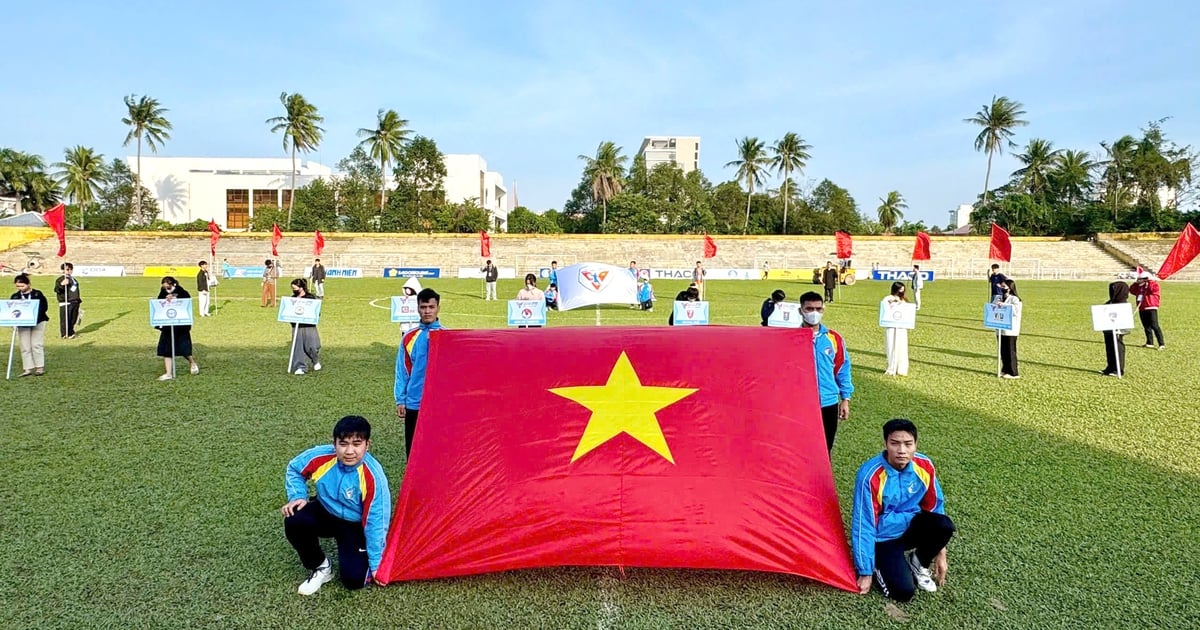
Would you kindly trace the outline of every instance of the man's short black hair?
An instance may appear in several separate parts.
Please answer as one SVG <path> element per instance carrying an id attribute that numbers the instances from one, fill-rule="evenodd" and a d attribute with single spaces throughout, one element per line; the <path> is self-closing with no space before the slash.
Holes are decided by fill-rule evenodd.
<path id="1" fill-rule="evenodd" d="M 202 260 L 198 262 L 198 266 L 203 267 L 208 265 L 208 262 L 204 260 Z"/>
<path id="2" fill-rule="evenodd" d="M 73 264 L 69 262 L 65 262 L 60 265 L 60 270 L 73 270 Z"/>
<path id="3" fill-rule="evenodd" d="M 775 289 L 771 295 L 771 299 L 775 302 L 781 302 L 786 299 L 786 295 L 784 291 L 779 289 Z"/>
<path id="4" fill-rule="evenodd" d="M 991 265 L 991 269 L 996 270 L 997 270 L 1001 267 L 999 265 L 994 263 L 994 264 Z"/>
<path id="5" fill-rule="evenodd" d="M 813 291 L 809 291 L 801 295 L 799 302 L 802 304 L 809 302 L 823 302 L 823 295 Z"/>
<path id="6" fill-rule="evenodd" d="M 551 263 L 553 265 L 557 265 L 557 261 L 556 260 L 552 260 Z"/>
<path id="7" fill-rule="evenodd" d="M 340 419 L 335 425 L 333 429 L 332 436 L 335 441 L 355 437 L 359 437 L 365 440 L 370 440 L 371 434 L 371 427 L 368 421 L 364 417 L 355 415 L 349 415 Z"/>
<path id="8" fill-rule="evenodd" d="M 920 269 L 919 265 L 915 264 L 914 263 L 913 267 L 915 270 L 919 270 Z"/>
<path id="9" fill-rule="evenodd" d="M 917 440 L 917 428 L 913 422 L 907 419 L 898 418 L 887 421 L 883 426 L 883 437 L 885 442 L 892 433 L 902 431 L 910 433 L 915 441 Z"/>
<path id="10" fill-rule="evenodd" d="M 14 279 L 14 284 L 19 283 L 30 285 L 30 280 L 28 275 L 24 273 L 19 273 L 21 274 L 16 275 Z"/>
<path id="11" fill-rule="evenodd" d="M 423 288 L 417 295 L 417 299 L 418 303 L 424 303 L 429 301 L 433 301 L 440 304 L 440 296 L 436 291 L 431 288 Z"/>

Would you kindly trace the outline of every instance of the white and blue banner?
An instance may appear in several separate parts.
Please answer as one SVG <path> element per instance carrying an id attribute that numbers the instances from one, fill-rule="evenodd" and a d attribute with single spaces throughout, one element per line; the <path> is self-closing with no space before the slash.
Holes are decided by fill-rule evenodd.
<path id="1" fill-rule="evenodd" d="M 648 278 L 655 280 L 661 280 L 665 279 L 674 280 L 686 280 L 691 281 L 693 268 L 651 268 L 647 270 L 645 269 L 639 271 L 640 274 L 643 271 L 648 272 Z"/>
<path id="2" fill-rule="evenodd" d="M 192 309 L 192 300 L 187 298 L 169 300 L 165 299 L 149 299 L 150 325 L 154 327 L 191 325 L 194 323 Z"/>
<path id="3" fill-rule="evenodd" d="M 326 271 L 326 278 L 361 278 L 365 277 L 362 268 L 328 268 Z"/>
<path id="4" fill-rule="evenodd" d="M 673 322 L 675 326 L 682 326 L 705 325 L 709 325 L 709 303 L 706 301 L 674 301 Z"/>
<path id="5" fill-rule="evenodd" d="M 32 327 L 37 325 L 38 301 L 34 300 L 5 300 L 0 303 L 0 326 L 11 326 Z"/>
<path id="6" fill-rule="evenodd" d="M 705 278 L 706 281 L 719 280 L 758 280 L 762 279 L 762 271 L 750 268 L 715 268 L 708 269 Z"/>
<path id="7" fill-rule="evenodd" d="M 225 278 L 256 278 L 261 279 L 265 269 L 264 265 L 254 266 L 235 266 L 223 264 L 222 269 L 222 276 Z"/>
<path id="8" fill-rule="evenodd" d="M 800 312 L 800 305 L 796 303 L 781 302 L 775 305 L 775 309 L 768 318 L 767 323 L 767 327 L 796 328 L 800 328 L 803 322 Z"/>
<path id="9" fill-rule="evenodd" d="M 1095 305 L 1091 307 L 1093 327 L 1093 331 L 1130 330 L 1134 329 L 1134 321 L 1132 305 L 1127 303 L 1113 304 Z"/>
<path id="10" fill-rule="evenodd" d="M 420 320 L 417 300 L 416 296 L 391 296 L 391 323 L 416 323 Z"/>
<path id="11" fill-rule="evenodd" d="M 382 270 L 382 277 L 387 278 L 441 278 L 441 268 L 423 267 L 384 267 Z"/>
<path id="12" fill-rule="evenodd" d="M 1013 307 L 1009 304 L 988 303 L 984 305 L 984 319 L 983 323 L 985 328 L 995 330 L 1012 330 L 1013 326 Z"/>
<path id="13" fill-rule="evenodd" d="M 280 299 L 280 303 L 277 321 L 290 323 L 315 325 L 319 322 L 322 300 L 303 298 L 286 297 Z"/>
<path id="14" fill-rule="evenodd" d="M 871 272 L 871 279 L 878 281 L 899 281 L 907 283 L 911 281 L 913 273 L 912 269 L 904 270 L 898 270 L 876 269 Z M 923 270 L 919 272 L 925 282 L 932 282 L 936 279 L 934 272 L 930 270 Z"/>
<path id="15" fill-rule="evenodd" d="M 84 277 L 120 277 L 124 276 L 124 266 L 96 265 L 76 265 L 73 271 L 73 275 Z"/>
<path id="16" fill-rule="evenodd" d="M 509 300 L 508 305 L 508 313 L 507 318 L 509 326 L 545 326 L 547 322 L 547 306 L 544 300 Z"/>
<path id="17" fill-rule="evenodd" d="M 559 310 L 564 311 L 587 306 L 602 304 L 615 304 L 632 305 L 637 304 L 637 282 L 627 268 L 601 263 L 580 263 L 559 268 L 557 275 L 559 288 Z"/>
<path id="18" fill-rule="evenodd" d="M 899 302 L 893 303 L 881 302 L 879 314 L 879 327 L 892 328 L 915 329 L 916 325 L 916 304 L 907 302 Z"/>

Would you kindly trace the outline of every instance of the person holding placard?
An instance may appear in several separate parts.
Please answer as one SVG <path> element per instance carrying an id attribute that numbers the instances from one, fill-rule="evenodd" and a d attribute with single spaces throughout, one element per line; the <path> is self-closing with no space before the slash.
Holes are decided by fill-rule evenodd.
<path id="1" fill-rule="evenodd" d="M 1136 296 L 1137 301 L 1139 318 L 1143 326 L 1146 338 L 1145 348 L 1154 348 L 1154 341 L 1158 342 L 1158 350 L 1165 350 L 1165 343 L 1162 331 L 1158 321 L 1158 311 L 1160 306 L 1161 296 L 1159 284 L 1151 278 L 1151 273 L 1142 270 L 1138 275 L 1137 280 L 1130 289 L 1130 293 Z"/>
<path id="2" fill-rule="evenodd" d="M 516 300 L 523 301 L 534 301 L 542 303 L 546 301 L 545 293 L 537 287 L 537 276 L 532 273 L 527 273 L 525 277 L 525 286 L 517 293 Z M 526 326 L 522 325 L 517 327 L 521 328 L 542 327 L 540 326 Z"/>
<path id="3" fill-rule="evenodd" d="M 56 279 L 54 289 L 60 308 L 60 331 L 63 339 L 76 339 L 76 332 L 75 327 L 80 317 L 81 298 L 79 281 L 73 276 L 73 263 L 65 262 L 60 267 L 63 274 Z"/>
<path id="4" fill-rule="evenodd" d="M 892 376 L 907 376 L 909 365 L 908 340 L 908 329 L 900 327 L 886 327 L 885 332 L 885 346 L 887 361 L 885 375 Z M 890 294 L 881 300 L 881 306 L 890 307 L 907 302 L 904 283 L 896 281 L 892 283 Z"/>
<path id="5" fill-rule="evenodd" d="M 686 289 L 678 293 L 675 299 L 676 302 L 684 301 L 691 302 L 700 301 L 700 289 L 693 283 Z M 668 326 L 674 326 L 674 309 L 672 309 L 672 313 L 669 317 L 668 322 Z"/>
<path id="6" fill-rule="evenodd" d="M 405 421 L 405 439 L 406 457 L 411 451 L 417 425 L 418 415 L 424 388 L 430 338 L 436 331 L 444 329 L 438 318 L 440 311 L 440 295 L 431 288 L 425 288 L 417 295 L 418 309 L 420 320 L 418 327 L 405 334 L 402 338 L 396 361 L 394 393 L 397 415 Z"/>
<path id="7" fill-rule="evenodd" d="M 762 327 L 767 327 L 769 318 L 774 312 L 779 304 L 783 303 L 786 299 L 786 295 L 783 290 L 777 289 L 772 292 L 770 297 L 764 301 L 760 310 L 761 320 Z"/>
<path id="8" fill-rule="evenodd" d="M 323 368 L 319 360 L 319 354 L 321 347 L 320 337 L 315 324 L 307 324 L 291 323 L 294 334 L 294 343 L 292 349 L 292 359 L 290 370 L 296 375 L 304 375 L 309 367 L 314 371 L 319 371 Z M 318 299 L 308 292 L 308 286 L 306 280 L 301 277 L 291 281 L 292 297 L 298 299 Z"/>
<path id="9" fill-rule="evenodd" d="M 422 286 L 419 280 L 415 277 L 410 277 L 404 283 L 402 290 L 404 297 L 408 297 L 415 298 L 422 290 Z M 400 327 L 402 336 L 406 333 L 418 326 L 418 322 L 401 322 Z"/>
<path id="10" fill-rule="evenodd" d="M 1010 305 L 1012 309 L 1012 324 L 1010 329 L 1000 331 L 1001 377 L 1007 379 L 1020 379 L 1018 368 L 1017 342 L 1020 332 L 1023 305 L 1017 294 L 1015 283 L 1012 279 L 1006 279 L 999 284 L 1001 293 L 996 301 L 1001 304 Z"/>
<path id="11" fill-rule="evenodd" d="M 850 408 L 850 398 L 854 391 L 852 379 L 850 358 L 843 337 L 823 324 L 824 302 L 820 294 L 810 291 L 801 296 L 800 301 L 803 322 L 802 327 L 812 330 L 814 342 L 814 354 L 817 382 L 827 448 L 831 453 L 839 421 L 849 420 Z"/>
<path id="12" fill-rule="evenodd" d="M 1105 376 L 1120 376 L 1125 374 L 1125 349 L 1124 336 L 1130 331 L 1124 330 L 1107 330 L 1103 331 L 1106 353 L 1106 368 L 1100 372 Z M 1115 281 L 1109 284 L 1109 292 L 1110 298 L 1105 304 L 1127 304 L 1130 293 L 1130 288 L 1124 281 Z"/>
<path id="13" fill-rule="evenodd" d="M 157 346 L 157 356 L 163 357 L 165 372 L 157 380 L 164 381 L 174 379 L 174 357 L 179 356 L 185 357 L 189 363 L 190 373 L 194 375 L 199 373 L 199 367 L 193 356 L 192 340 L 190 334 L 191 325 L 157 326 L 160 331 L 160 336 Z M 175 278 L 168 276 L 162 279 L 159 293 L 156 299 L 171 301 L 178 299 L 190 299 L 190 294 L 179 285 Z"/>
<path id="14" fill-rule="evenodd" d="M 32 300 L 38 303 L 38 313 L 35 326 L 20 326 L 16 328 L 21 350 L 21 357 L 23 372 L 18 376 L 23 377 L 34 375 L 39 377 L 45 374 L 44 345 L 46 323 L 49 321 L 48 312 L 48 301 L 44 294 L 39 290 L 32 288 L 28 274 L 20 273 L 14 279 L 15 291 L 9 299 L 16 300 Z"/>

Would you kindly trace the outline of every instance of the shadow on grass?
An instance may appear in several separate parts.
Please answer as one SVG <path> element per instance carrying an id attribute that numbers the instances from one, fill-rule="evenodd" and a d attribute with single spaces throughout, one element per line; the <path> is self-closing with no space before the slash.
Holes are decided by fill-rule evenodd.
<path id="1" fill-rule="evenodd" d="M 91 323 L 82 328 L 77 331 L 80 334 L 85 334 L 94 332 L 99 330 L 110 323 L 127 315 L 133 311 L 125 311 L 109 318 Z"/>
<path id="2" fill-rule="evenodd" d="M 965 358 L 992 359 L 996 358 L 996 354 L 987 354 L 951 349 L 920 345 L 914 344 L 913 347 L 928 349 L 938 353 Z M 1025 359 L 1019 359 L 1019 365 L 1033 365 L 1061 370 L 1078 372 L 1092 374 L 1095 370 L 1029 360 Z M 951 366 L 945 366 L 957 369 L 967 369 Z"/>
<path id="3" fill-rule="evenodd" d="M 1103 338 L 1099 337 L 1096 339 L 1081 339 L 1023 332 L 1018 336 L 1023 337 L 1050 339 L 1056 341 L 1065 341 L 1088 344 L 1096 344 L 1103 345 Z M 982 327 L 982 325 L 974 327 L 951 324 L 938 324 L 938 326 L 950 328 L 954 328 L 976 332 L 985 332 L 994 335 L 992 331 Z M 975 320 L 965 320 L 969 322 Z"/>

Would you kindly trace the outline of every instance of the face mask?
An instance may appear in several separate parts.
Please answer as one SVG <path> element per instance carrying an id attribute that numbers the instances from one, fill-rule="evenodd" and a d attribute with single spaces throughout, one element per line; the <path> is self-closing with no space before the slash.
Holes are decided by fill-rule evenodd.
<path id="1" fill-rule="evenodd" d="M 533 287 L 533 285 L 527 283 L 526 286 L 527 289 L 532 289 Z"/>
<path id="2" fill-rule="evenodd" d="M 821 321 L 824 313 L 817 311 L 813 311 L 811 312 L 804 312 L 802 315 L 805 323 L 811 326 L 817 326 Z"/>

